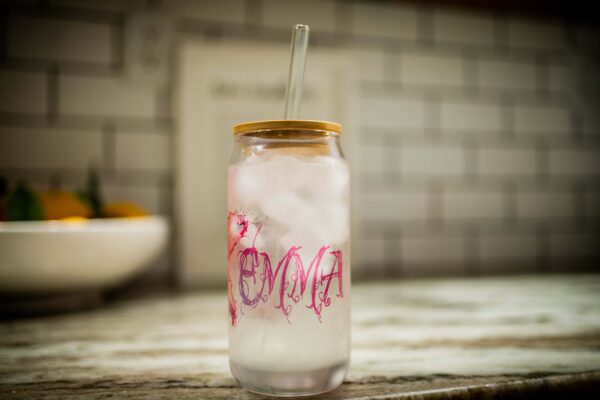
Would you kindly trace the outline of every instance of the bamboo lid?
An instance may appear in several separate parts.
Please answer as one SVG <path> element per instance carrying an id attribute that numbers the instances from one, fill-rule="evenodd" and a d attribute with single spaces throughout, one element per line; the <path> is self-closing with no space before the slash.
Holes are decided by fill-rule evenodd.
<path id="1" fill-rule="evenodd" d="M 300 131 L 311 131 L 309 130 L 331 132 L 338 134 L 341 134 L 342 130 L 342 125 L 334 122 L 311 120 L 266 120 L 264 121 L 259 121 L 247 122 L 235 125 L 233 128 L 233 135 L 241 135 L 249 133 L 264 131 L 283 131 L 287 130 Z"/>

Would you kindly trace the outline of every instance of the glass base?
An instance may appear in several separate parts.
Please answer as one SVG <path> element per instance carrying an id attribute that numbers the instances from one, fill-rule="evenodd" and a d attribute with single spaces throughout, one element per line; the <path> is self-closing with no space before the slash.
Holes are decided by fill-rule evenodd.
<path id="1" fill-rule="evenodd" d="M 309 370 L 283 372 L 275 370 L 271 371 L 259 370 L 250 368 L 231 362 L 230 367 L 233 375 L 243 388 L 247 390 L 261 395 L 285 397 L 308 396 L 327 392 L 334 389 L 342 383 L 346 375 L 348 368 L 348 362 L 335 364 L 329 367 Z"/>

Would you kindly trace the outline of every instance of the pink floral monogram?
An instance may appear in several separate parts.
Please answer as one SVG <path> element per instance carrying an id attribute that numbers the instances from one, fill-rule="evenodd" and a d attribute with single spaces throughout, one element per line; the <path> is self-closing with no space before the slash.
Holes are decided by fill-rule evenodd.
<path id="1" fill-rule="evenodd" d="M 229 245 L 228 254 L 230 258 L 230 267 L 228 281 L 229 304 L 231 323 L 235 327 L 238 317 L 238 312 L 236 300 L 238 294 L 242 305 L 256 308 L 261 302 L 266 303 L 275 290 L 277 298 L 275 308 L 281 311 L 289 323 L 293 307 L 301 302 L 308 286 L 310 295 L 305 307 L 313 311 L 320 322 L 322 322 L 322 313 L 332 302 L 329 292 L 333 280 L 337 279 L 338 289 L 335 297 L 343 298 L 342 276 L 343 272 L 342 250 L 333 250 L 327 245 L 321 246 L 307 268 L 298 251 L 303 247 L 299 246 L 291 246 L 273 270 L 270 257 L 266 252 L 262 252 L 255 246 L 256 240 L 262 228 L 261 224 L 250 222 L 245 214 L 240 212 L 230 212 L 228 217 L 229 227 Z M 251 247 L 241 248 L 240 241 L 248 235 L 251 224 L 257 227 Z M 239 270 L 239 278 L 236 282 L 232 282 L 232 266 Z M 330 263 L 324 272 L 323 265 L 326 261 Z"/>

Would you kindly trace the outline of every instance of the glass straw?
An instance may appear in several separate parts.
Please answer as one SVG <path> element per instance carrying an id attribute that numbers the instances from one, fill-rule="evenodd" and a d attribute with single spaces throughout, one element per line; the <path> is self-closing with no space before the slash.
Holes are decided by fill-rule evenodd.
<path id="1" fill-rule="evenodd" d="M 284 119 L 289 120 L 294 120 L 298 118 L 302 93 L 307 49 L 308 45 L 309 31 L 309 25 L 296 24 L 292 34 L 291 51 L 291 56 L 288 81 L 286 92 L 285 108 Z"/>

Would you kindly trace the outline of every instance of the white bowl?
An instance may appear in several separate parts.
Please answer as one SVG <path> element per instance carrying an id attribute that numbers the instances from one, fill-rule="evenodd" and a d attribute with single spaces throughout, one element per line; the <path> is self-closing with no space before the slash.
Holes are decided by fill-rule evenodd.
<path id="1" fill-rule="evenodd" d="M 168 233 L 168 224 L 164 218 L 154 216 L 143 218 L 100 219 L 67 222 L 59 221 L 5 222 L 0 222 L 0 293 L 11 294 L 36 294 L 69 292 L 93 289 L 97 290 L 111 287 L 123 282 L 142 270 L 166 245 Z"/>

